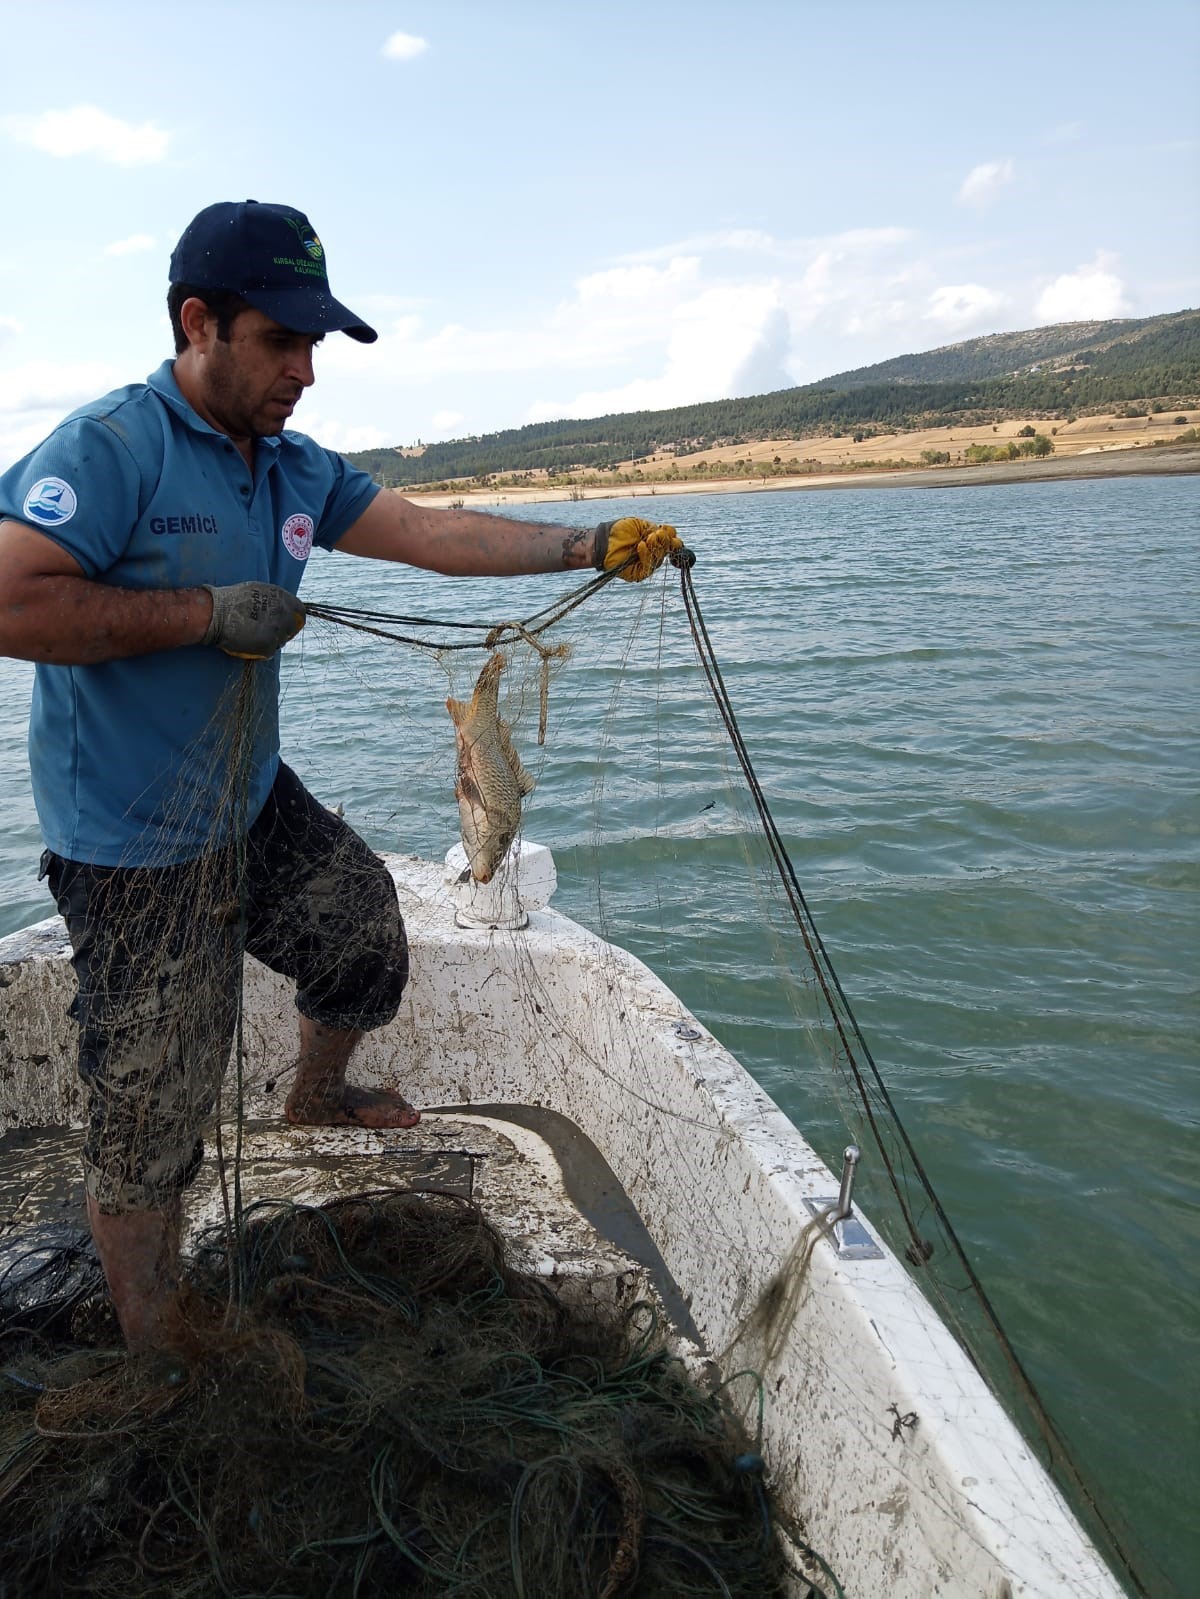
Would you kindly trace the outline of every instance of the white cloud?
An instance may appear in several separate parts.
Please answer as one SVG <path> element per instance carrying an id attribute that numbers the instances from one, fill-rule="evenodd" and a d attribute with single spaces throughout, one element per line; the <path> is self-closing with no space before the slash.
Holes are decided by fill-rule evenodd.
<path id="1" fill-rule="evenodd" d="M 6 371 L 0 384 L 0 413 L 12 415 L 29 412 L 45 412 L 54 414 L 47 426 L 51 426 L 76 407 L 108 391 L 121 382 L 121 376 L 114 367 L 101 362 L 62 364 L 46 361 L 33 361 Z"/>
<path id="2" fill-rule="evenodd" d="M 1126 315 L 1130 309 L 1122 280 L 1111 269 L 1116 259 L 1111 253 L 1100 250 L 1092 262 L 1060 276 L 1045 287 L 1037 301 L 1036 314 L 1039 321 L 1048 323 L 1072 321 L 1105 320 Z"/>
<path id="3" fill-rule="evenodd" d="M 395 443 L 395 439 L 376 425 L 347 423 L 335 417 L 307 413 L 301 408 L 291 425 L 293 429 L 314 439 L 326 448 L 343 453 L 389 447 Z"/>
<path id="4" fill-rule="evenodd" d="M 796 339 L 801 332 L 830 345 L 839 330 L 863 336 L 908 325 L 896 338 L 917 338 L 932 282 L 930 267 L 902 249 L 913 236 L 906 228 L 857 228 L 802 244 L 749 233 L 710 235 L 719 246 L 736 240 L 740 255 L 646 251 L 580 276 L 567 296 L 527 325 L 481 327 L 454 320 L 436 321 L 427 306 L 406 307 L 404 315 L 379 318 L 380 342 L 367 348 L 342 339 L 323 346 L 320 369 L 332 378 L 354 375 L 371 384 L 391 382 L 409 392 L 430 381 L 536 374 L 533 401 L 538 415 L 582 415 L 637 406 L 667 405 L 783 387 L 834 369 L 823 355 L 801 363 Z M 895 353 L 891 336 L 885 348 L 854 351 L 860 360 Z M 416 413 L 426 418 L 439 402 L 455 405 L 452 389 Z M 573 372 L 569 387 L 555 381 L 554 373 Z M 517 415 L 529 415 L 525 401 Z"/>
<path id="5" fill-rule="evenodd" d="M 679 240 L 626 253 L 619 258 L 623 263 L 640 264 L 673 259 L 680 256 L 702 253 L 711 255 L 724 252 L 768 255 L 780 253 L 781 243 L 772 236 L 759 230 L 743 229 L 730 229 L 693 234 Z"/>
<path id="6" fill-rule="evenodd" d="M 667 406 L 781 388 L 930 341 L 922 318 L 937 280 L 930 264 L 905 247 L 914 236 L 902 227 L 858 228 L 808 241 L 782 241 L 749 232 L 709 235 L 712 252 L 647 250 L 581 275 L 563 298 L 529 323 L 485 326 L 435 316 L 428 305 L 407 305 L 400 315 L 379 317 L 379 344 L 367 348 L 342 339 L 322 346 L 320 367 L 331 383 L 351 382 L 389 397 L 404 395 L 413 436 L 429 429 L 428 419 L 437 408 L 456 409 L 463 378 L 475 385 L 476 401 L 452 426 L 504 426 L 518 421 Z M 489 379 L 506 381 L 510 409 L 497 415 L 495 400 L 479 401 Z M 856 335 L 853 363 L 844 359 L 838 335 Z"/>
<path id="7" fill-rule="evenodd" d="M 163 160 L 167 153 L 170 134 L 148 122 L 137 126 L 121 120 L 96 107 L 84 104 L 65 110 L 47 111 L 37 116 L 11 115 L 2 119 L 2 126 L 12 137 L 45 153 L 58 157 L 89 155 L 123 166 L 147 164 Z"/>
<path id="8" fill-rule="evenodd" d="M 822 241 L 824 247 L 842 254 L 871 252 L 911 241 L 914 236 L 911 229 L 900 227 L 888 226 L 886 227 L 850 229 L 829 237 Z"/>
<path id="9" fill-rule="evenodd" d="M 117 386 L 123 380 L 116 368 L 101 362 L 62 364 L 46 361 L 37 361 L 6 369 L 0 377 L 0 471 L 5 469 L 39 444 L 62 419 L 77 407 Z"/>
<path id="10" fill-rule="evenodd" d="M 923 313 L 923 320 L 935 322 L 949 332 L 959 332 L 995 318 L 1005 302 L 1002 295 L 980 284 L 941 285 L 929 297 L 929 309 Z"/>
<path id="11" fill-rule="evenodd" d="M 0 343 L 6 342 L 8 339 L 16 337 L 23 331 L 22 324 L 12 317 L 0 316 Z"/>
<path id="12" fill-rule="evenodd" d="M 413 59 L 425 52 L 428 48 L 428 41 L 423 38 L 400 31 L 390 35 L 382 47 L 382 53 L 385 58 L 404 61 Z"/>
<path id="13" fill-rule="evenodd" d="M 802 275 L 786 286 L 783 293 L 794 329 L 833 344 L 836 332 L 857 338 L 877 338 L 886 330 L 915 322 L 918 302 L 913 295 L 927 283 L 928 269 L 919 261 L 896 259 L 896 248 L 909 237 L 900 229 L 851 230 L 826 241 L 810 258 Z M 809 378 L 825 376 L 833 369 L 827 362 L 816 368 L 805 362 Z M 839 350 L 833 365 L 844 364 L 845 351 Z M 793 365 L 801 369 L 794 356 Z"/>
<path id="14" fill-rule="evenodd" d="M 675 306 L 698 286 L 698 261 L 679 261 L 659 271 L 649 267 L 608 269 L 579 279 L 572 296 L 550 310 L 540 325 L 511 328 L 473 328 L 452 320 L 432 327 L 419 312 L 408 313 L 381 327 L 379 344 L 368 348 L 343 339 L 322 347 L 321 369 L 377 374 L 386 370 L 405 383 L 459 374 L 511 373 L 579 366 L 613 366 L 645 347 L 663 344 Z"/>
<path id="15" fill-rule="evenodd" d="M 155 248 L 157 242 L 152 236 L 145 234 L 134 234 L 122 240 L 115 241 L 104 247 L 104 255 L 118 257 L 143 252 Z"/>
<path id="16" fill-rule="evenodd" d="M 7 419 L 0 414 L 0 471 L 3 471 L 29 453 L 46 437 L 47 429 L 43 422 L 25 418 Z"/>
<path id="17" fill-rule="evenodd" d="M 699 257 L 675 257 L 663 271 L 657 271 L 649 265 L 619 267 L 591 274 L 580 280 L 576 287 L 578 301 L 585 305 L 598 305 L 604 302 L 645 302 L 650 299 L 672 294 L 681 286 L 697 281 L 700 264 Z"/>
<path id="18" fill-rule="evenodd" d="M 698 236 L 683 245 L 628 254 L 580 275 L 561 298 L 522 322 L 472 323 L 449 304 L 397 302 L 377 319 L 380 341 L 368 347 L 344 339 L 325 342 L 320 355 L 320 381 L 329 385 L 331 415 L 364 415 L 391 432 L 389 441 L 487 430 L 532 421 L 664 407 L 780 388 L 997 327 L 1016 302 L 1017 285 L 997 276 L 994 287 L 973 281 L 974 268 L 952 253 L 929 254 L 913 232 L 891 226 L 859 228 L 808 240 L 782 240 L 749 231 Z"/>
<path id="19" fill-rule="evenodd" d="M 1004 160 L 979 164 L 970 171 L 958 191 L 957 199 L 960 204 L 972 205 L 981 210 L 987 208 L 996 198 L 1001 188 L 1013 182 L 1015 174 L 1014 165 L 1010 158 Z"/>
<path id="20" fill-rule="evenodd" d="M 901 299 L 887 299 L 880 297 L 851 312 L 843 325 L 842 331 L 853 336 L 877 334 L 888 327 L 895 327 L 911 317 L 911 308 L 907 302 Z"/>
<path id="21" fill-rule="evenodd" d="M 839 254 L 867 252 L 906 242 L 914 236 L 911 229 L 893 226 L 845 230 L 838 234 L 811 238 L 779 239 L 758 230 L 741 229 L 694 234 L 675 242 L 627 254 L 621 259 L 630 263 L 653 262 L 690 254 L 753 253 L 773 260 L 809 261 L 816 253 L 827 251 Z"/>
<path id="22" fill-rule="evenodd" d="M 533 421 L 559 417 L 585 417 L 632 410 L 662 408 L 752 391 L 745 386 L 784 387 L 790 380 L 782 364 L 791 339 L 786 313 L 774 284 L 723 284 L 704 289 L 681 300 L 671 311 L 661 371 L 654 377 L 639 377 L 613 387 L 586 389 L 568 400 L 538 400 L 529 408 L 528 419 Z"/>
<path id="23" fill-rule="evenodd" d="M 791 343 L 791 329 L 788 313 L 782 305 L 775 305 L 767 313 L 758 329 L 754 342 L 741 358 L 732 376 L 728 389 L 729 396 L 744 396 L 771 392 L 793 386 L 794 381 L 787 367 Z"/>

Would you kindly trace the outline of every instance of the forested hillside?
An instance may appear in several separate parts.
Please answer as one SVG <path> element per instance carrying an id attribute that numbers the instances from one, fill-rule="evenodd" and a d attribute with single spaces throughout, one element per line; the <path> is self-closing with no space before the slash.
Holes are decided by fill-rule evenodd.
<path id="1" fill-rule="evenodd" d="M 995 377 L 1015 375 L 1033 365 L 1051 362 L 1058 366 L 1079 352 L 1125 338 L 1134 341 L 1160 328 L 1165 318 L 1133 320 L 1093 321 L 1056 325 L 1017 332 L 990 335 L 919 353 L 903 355 L 871 366 L 834 374 L 813 386 L 825 389 L 842 389 L 892 382 L 906 383 L 985 380 Z"/>
<path id="2" fill-rule="evenodd" d="M 1057 419 L 1131 404 L 1187 405 L 1200 395 L 1200 311 L 1187 311 L 1151 319 L 1072 324 L 980 339 L 842 374 L 814 384 L 757 396 L 583 420 L 540 423 L 479 437 L 430 444 L 419 455 L 390 450 L 360 451 L 349 458 L 388 487 L 451 481 L 540 469 L 557 474 L 575 468 L 600 471 L 665 450 L 683 454 L 719 445 L 756 441 L 985 423 L 1018 414 Z"/>

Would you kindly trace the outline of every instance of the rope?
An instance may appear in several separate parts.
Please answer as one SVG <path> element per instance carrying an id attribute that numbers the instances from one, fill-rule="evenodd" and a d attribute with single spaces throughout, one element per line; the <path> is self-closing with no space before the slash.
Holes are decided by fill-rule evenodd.
<path id="1" fill-rule="evenodd" d="M 399 643 L 434 652 L 493 648 L 497 645 L 523 638 L 528 641 L 553 627 L 618 576 L 622 568 L 618 567 L 595 576 L 553 604 L 533 613 L 523 620 L 496 624 L 480 621 L 457 621 L 416 617 L 336 605 L 318 601 L 305 603 L 306 615 Z M 466 641 L 446 639 L 432 640 L 394 631 L 398 627 L 412 627 L 465 630 L 480 633 L 483 637 Z"/>
<path id="2" fill-rule="evenodd" d="M 570 655 L 570 646 L 563 644 L 551 647 L 541 644 L 536 636 L 528 631 L 522 623 L 500 623 L 488 633 L 485 643 L 488 647 L 495 648 L 511 634 L 523 639 L 540 658 L 539 685 L 539 716 L 537 744 L 544 747 L 548 720 L 550 665 L 552 660 L 564 660 Z"/>

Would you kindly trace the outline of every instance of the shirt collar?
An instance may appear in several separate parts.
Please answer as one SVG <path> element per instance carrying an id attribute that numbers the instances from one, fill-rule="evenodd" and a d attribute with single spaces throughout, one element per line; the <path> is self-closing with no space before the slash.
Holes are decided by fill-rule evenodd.
<path id="1" fill-rule="evenodd" d="M 195 431 L 225 440 L 227 436 L 214 428 L 199 415 L 185 398 L 177 383 L 174 372 L 174 359 L 166 359 L 147 379 L 147 384 L 184 423 Z M 279 448 L 281 441 L 280 436 L 264 436 L 255 438 L 256 450 L 264 448 L 273 454 Z"/>

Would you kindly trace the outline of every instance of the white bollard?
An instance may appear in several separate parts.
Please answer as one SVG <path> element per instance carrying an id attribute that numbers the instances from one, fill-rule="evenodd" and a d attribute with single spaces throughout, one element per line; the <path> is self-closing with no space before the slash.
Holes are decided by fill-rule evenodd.
<path id="1" fill-rule="evenodd" d="M 511 846 L 489 883 L 479 883 L 471 876 L 467 856 L 461 844 L 454 845 L 445 856 L 445 883 L 455 908 L 455 924 L 464 928 L 517 929 L 527 926 L 529 913 L 547 906 L 557 886 L 557 876 L 552 854 L 548 846 L 522 841 Z"/>

